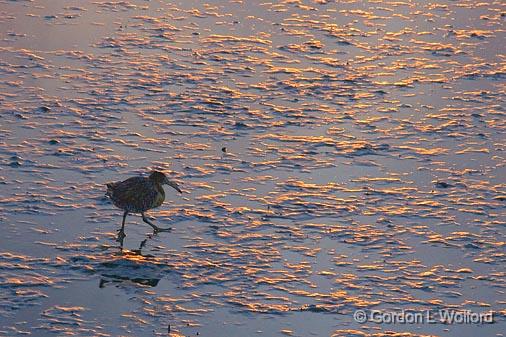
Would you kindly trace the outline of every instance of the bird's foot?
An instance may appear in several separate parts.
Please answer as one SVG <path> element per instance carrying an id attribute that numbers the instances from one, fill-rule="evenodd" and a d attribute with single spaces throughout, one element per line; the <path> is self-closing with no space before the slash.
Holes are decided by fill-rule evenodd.
<path id="1" fill-rule="evenodd" d="M 164 228 L 162 228 L 155 226 L 154 225 L 153 230 L 155 234 L 161 232 L 168 232 L 172 230 L 172 227 Z"/>
<path id="2" fill-rule="evenodd" d="M 118 242 L 122 242 L 123 240 L 126 236 L 126 235 L 123 230 L 119 230 L 118 235 L 116 241 Z"/>

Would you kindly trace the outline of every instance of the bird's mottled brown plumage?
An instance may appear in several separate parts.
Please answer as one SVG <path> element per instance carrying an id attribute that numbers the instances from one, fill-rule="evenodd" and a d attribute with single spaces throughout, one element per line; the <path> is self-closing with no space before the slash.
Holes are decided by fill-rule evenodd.
<path id="1" fill-rule="evenodd" d="M 111 199 L 114 205 L 124 211 L 122 227 L 119 235 L 120 239 L 124 237 L 124 227 L 126 216 L 130 213 L 141 213 L 143 220 L 157 231 L 162 230 L 149 221 L 144 214 L 145 211 L 161 206 L 165 199 L 165 193 L 162 185 L 166 184 L 175 188 L 178 192 L 182 193 L 177 184 L 167 178 L 165 174 L 161 172 L 155 171 L 148 177 L 132 177 L 120 182 L 107 183 L 107 195 Z"/>

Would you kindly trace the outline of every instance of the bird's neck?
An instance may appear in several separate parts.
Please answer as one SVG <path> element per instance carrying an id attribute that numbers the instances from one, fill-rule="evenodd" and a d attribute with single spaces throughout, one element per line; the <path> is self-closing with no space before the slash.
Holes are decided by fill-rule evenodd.
<path id="1" fill-rule="evenodd" d="M 163 195 L 163 196 L 165 195 L 164 190 L 162 184 L 158 183 L 155 182 L 154 185 L 155 188 L 158 192 L 159 193 Z"/>

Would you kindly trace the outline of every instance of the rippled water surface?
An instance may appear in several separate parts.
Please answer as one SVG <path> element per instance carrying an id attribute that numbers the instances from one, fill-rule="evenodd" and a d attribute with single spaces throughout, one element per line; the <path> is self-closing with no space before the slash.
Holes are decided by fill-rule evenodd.
<path id="1" fill-rule="evenodd" d="M 320 336 L 502 336 L 506 330 L 505 223 L 505 151 L 506 5 L 501 1 L 328 1 L 324 0 L 246 1 L 4 1 L 0 1 L 0 331 L 2 336 Z M 168 189 L 166 204 L 150 213 L 157 225 L 174 227 L 172 232 L 154 235 L 138 216 L 129 216 L 123 252 L 115 240 L 122 213 L 104 197 L 106 182 L 124 179 L 156 168 L 163 170 L 182 185 L 185 193 L 181 196 Z M 494 313 L 494 324 L 359 324 L 352 319 L 355 310 L 435 310 L 447 308 Z"/>

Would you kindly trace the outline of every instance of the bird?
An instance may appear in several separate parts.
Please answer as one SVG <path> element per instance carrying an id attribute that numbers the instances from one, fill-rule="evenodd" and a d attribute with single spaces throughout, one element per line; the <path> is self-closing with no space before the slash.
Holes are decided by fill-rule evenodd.
<path id="1" fill-rule="evenodd" d="M 145 212 L 151 209 L 156 208 L 162 205 L 165 199 L 165 193 L 162 185 L 166 184 L 172 187 L 181 194 L 182 192 L 177 183 L 169 179 L 163 172 L 157 171 L 152 171 L 148 177 L 137 176 L 129 178 L 123 181 L 107 183 L 107 190 L 106 194 L 111 200 L 114 205 L 124 211 L 123 215 L 122 226 L 118 234 L 118 241 L 122 242 L 125 236 L 124 229 L 127 215 L 131 213 L 140 213 L 144 222 L 151 226 L 155 233 L 162 231 L 170 230 L 170 228 L 166 229 L 156 226 L 146 217 Z"/>

